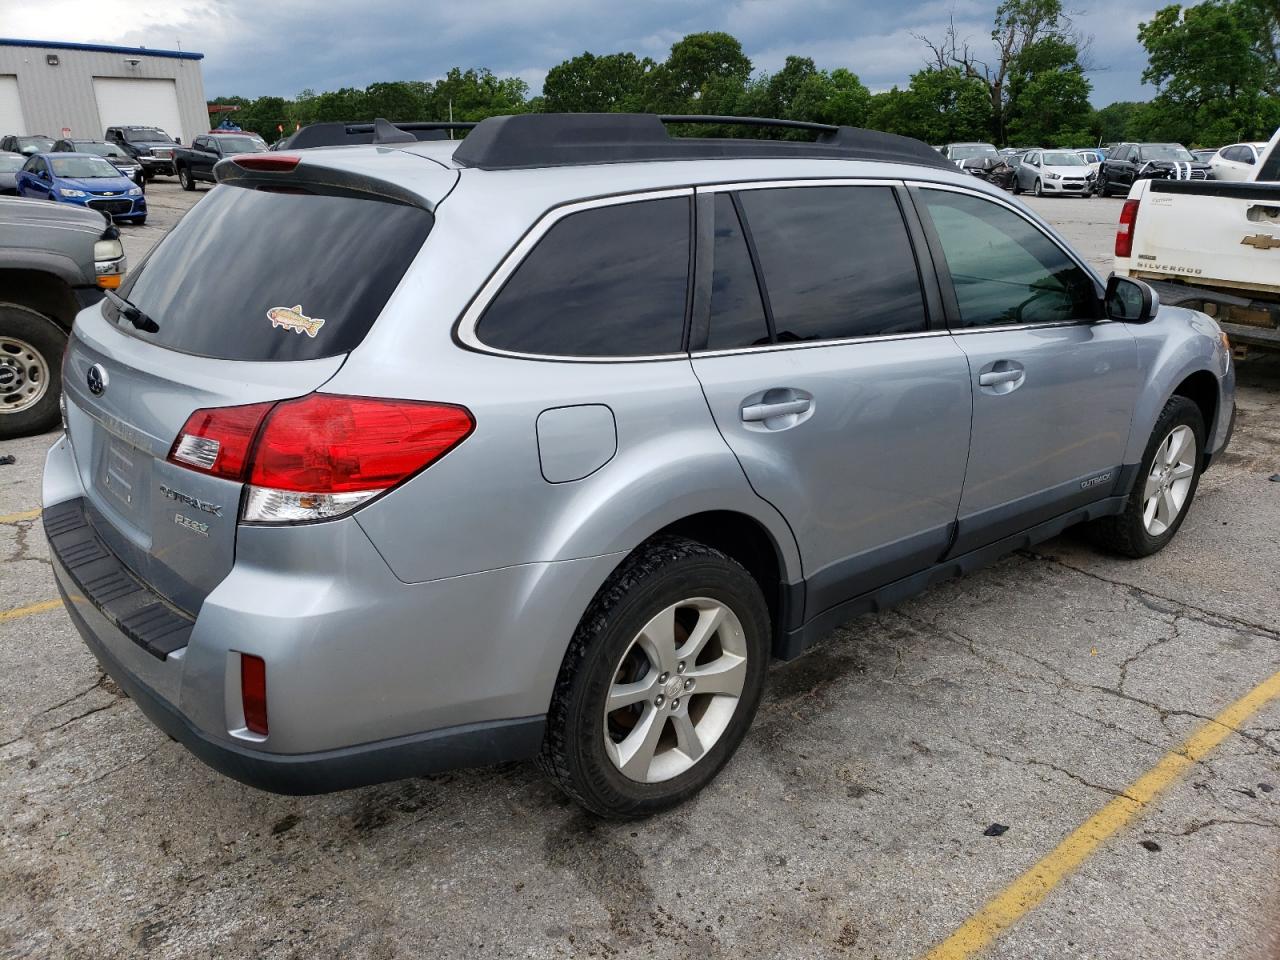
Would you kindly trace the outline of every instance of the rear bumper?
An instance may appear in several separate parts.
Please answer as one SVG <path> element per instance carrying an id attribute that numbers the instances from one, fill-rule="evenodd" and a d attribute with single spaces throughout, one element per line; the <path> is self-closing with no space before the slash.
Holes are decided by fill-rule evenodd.
<path id="1" fill-rule="evenodd" d="M 1158 293 L 1162 304 L 1186 307 L 1204 312 L 1214 318 L 1233 344 L 1245 344 L 1280 351 L 1280 303 L 1253 299 L 1244 291 L 1233 293 L 1223 290 L 1191 284 L 1175 283 L 1145 276 L 1140 269 L 1131 273 L 1142 279 Z M 1233 322 L 1232 316 L 1250 319 L 1251 323 Z M 1270 326 L 1261 325 L 1258 321 L 1264 322 L 1268 317 Z"/>
<path id="2" fill-rule="evenodd" d="M 272 754 L 208 734 L 176 706 L 180 696 L 180 677 L 194 622 L 171 608 L 132 575 L 92 532 L 81 500 L 70 500 L 47 509 L 44 518 L 57 586 L 73 623 L 102 667 L 155 725 L 217 771 L 256 788 L 287 794 L 323 793 L 459 767 L 533 758 L 541 746 L 545 717 L 535 716 L 467 724 L 346 747 L 295 754 Z"/>
<path id="3" fill-rule="evenodd" d="M 290 755 L 272 755 L 215 740 L 201 730 L 114 655 L 101 623 L 95 629 L 85 611 L 83 598 L 68 592 L 66 570 L 55 558 L 54 565 L 59 589 L 73 623 L 105 672 L 129 695 L 151 722 L 213 769 L 250 786 L 280 794 L 301 795 L 324 793 L 456 768 L 533 758 L 541 747 L 545 720 L 543 716 L 470 724 L 345 748 Z"/>

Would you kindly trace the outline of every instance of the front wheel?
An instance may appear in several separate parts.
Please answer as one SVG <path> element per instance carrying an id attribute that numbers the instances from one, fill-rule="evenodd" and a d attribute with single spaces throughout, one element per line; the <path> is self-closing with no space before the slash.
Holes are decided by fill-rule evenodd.
<path id="1" fill-rule="evenodd" d="M 52 320 L 26 307 L 10 303 L 0 303 L 0 441 L 48 430 L 58 423 L 62 357 L 67 341 L 67 334 Z"/>
<path id="2" fill-rule="evenodd" d="M 1033 194 L 1037 197 L 1043 197 L 1043 189 L 1041 180 L 1037 178 L 1034 183 L 1033 188 Z"/>
<path id="3" fill-rule="evenodd" d="M 1123 514 L 1094 521 L 1089 527 L 1095 541 L 1107 549 L 1134 558 L 1149 556 L 1164 548 L 1174 537 L 1186 516 L 1197 488 L 1205 442 L 1206 427 L 1199 407 L 1186 397 L 1174 396 L 1167 402 L 1156 423 Z"/>
<path id="4" fill-rule="evenodd" d="M 186 191 L 196 191 L 196 182 L 187 167 L 178 167 L 178 176 L 182 189 Z"/>
<path id="5" fill-rule="evenodd" d="M 769 654 L 771 630 L 767 606 L 758 584 L 742 566 L 719 550 L 681 537 L 660 537 L 645 545 L 616 571 L 587 609 L 566 654 L 549 709 L 541 766 L 572 797 L 597 815 L 618 818 L 645 816 L 683 801 L 711 781 L 736 750 L 751 723 L 761 696 Z"/>

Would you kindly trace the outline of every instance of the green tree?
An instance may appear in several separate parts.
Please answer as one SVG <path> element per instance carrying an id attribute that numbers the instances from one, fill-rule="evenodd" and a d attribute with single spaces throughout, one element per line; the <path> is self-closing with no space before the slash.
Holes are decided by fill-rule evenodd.
<path id="1" fill-rule="evenodd" d="M 657 65 L 649 58 L 637 58 L 632 52 L 598 56 L 586 52 L 552 67 L 544 81 L 541 109 L 547 112 L 605 112 L 642 110 L 646 101 L 649 77 Z"/>
<path id="2" fill-rule="evenodd" d="M 486 68 L 464 70 L 456 67 L 449 70 L 445 77 L 435 83 L 426 99 L 425 108 L 428 119 L 444 120 L 448 118 L 451 105 L 454 121 L 477 121 L 489 116 L 528 112 L 528 85 L 523 80 L 513 77 L 498 77 Z"/>
<path id="3" fill-rule="evenodd" d="M 426 116 L 427 100 L 420 87 L 404 82 L 379 82 L 368 85 L 364 92 L 364 108 L 366 112 L 364 119 L 381 118 L 396 121 L 422 120 L 435 118 Z"/>
<path id="4" fill-rule="evenodd" d="M 1175 5 L 1164 7 L 1149 21 L 1139 25 L 1138 37 L 1150 59 L 1142 78 L 1160 90 L 1143 116 L 1145 132 L 1187 142 L 1213 143 L 1270 136 L 1280 109 L 1277 95 L 1280 73 L 1276 60 L 1276 19 L 1269 19 L 1265 0 L 1209 0 L 1186 8 Z M 1269 7 L 1280 7 L 1272 0 Z"/>
<path id="5" fill-rule="evenodd" d="M 996 11 L 991 36 L 991 54 L 975 49 L 959 35 L 953 22 L 938 41 L 920 37 L 929 49 L 934 70 L 958 67 L 965 77 L 983 85 L 989 102 L 990 122 L 989 137 L 999 143 L 1006 142 L 1009 115 L 1018 113 L 1014 95 L 1027 87 L 1031 76 L 1043 69 L 1064 70 L 1063 66 L 1048 68 L 1040 65 L 1047 60 L 1079 64 L 1080 39 L 1059 0 L 1002 0 Z M 1064 85 L 1044 84 L 1043 96 L 1056 89 L 1065 94 L 1070 92 Z"/>
<path id="6" fill-rule="evenodd" d="M 1025 47 L 1011 65 L 1006 112 L 1006 137 L 1011 142 L 1050 146 L 1060 145 L 1067 146 L 1080 142 L 1080 133 L 1088 129 L 1093 114 L 1089 100 L 1091 86 L 1084 74 L 1077 44 L 1052 35 Z"/>

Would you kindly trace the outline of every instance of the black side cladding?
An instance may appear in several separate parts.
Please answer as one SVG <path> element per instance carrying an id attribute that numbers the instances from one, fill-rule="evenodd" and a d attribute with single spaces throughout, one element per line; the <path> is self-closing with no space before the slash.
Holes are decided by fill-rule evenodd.
<path id="1" fill-rule="evenodd" d="M 759 118 L 660 116 L 655 114 L 583 113 L 579 114 L 529 114 L 493 117 L 481 121 L 454 152 L 454 160 L 464 166 L 487 170 L 497 170 L 645 161 L 750 158 L 838 158 L 904 163 L 954 171 L 955 166 L 923 142 L 906 137 L 858 128 L 805 125 L 819 134 L 812 142 L 759 139 L 670 137 L 665 124 L 697 122 L 724 125 L 797 127 L 797 123 Z"/>

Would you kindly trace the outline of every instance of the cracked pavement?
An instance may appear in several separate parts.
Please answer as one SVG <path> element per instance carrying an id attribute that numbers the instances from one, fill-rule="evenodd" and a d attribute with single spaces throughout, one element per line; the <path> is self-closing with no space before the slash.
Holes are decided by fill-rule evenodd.
<path id="1" fill-rule="evenodd" d="M 640 824 L 601 823 L 580 812 L 526 764 L 452 773 L 322 797 L 284 798 L 257 792 L 214 774 L 155 729 L 99 670 L 60 609 L 0 624 L 0 957 L 312 958 L 341 957 L 913 958 L 928 949 L 1222 708 L 1280 668 L 1280 485 L 1266 479 L 1280 470 L 1280 361 L 1243 364 L 1237 437 L 1222 464 L 1207 474 L 1180 537 L 1163 553 L 1140 563 L 1105 556 L 1070 533 L 879 615 L 858 618 L 800 660 L 773 668 L 761 713 L 736 759 L 701 797 L 669 814 Z M 1151 805 L 997 942 L 990 957 L 1269 959 L 1280 955 L 1280 704 L 1268 705 Z M 0 523 L 0 610 L 55 597 L 39 520 Z M 1120 201 L 1044 200 L 1037 205 L 1088 251 L 1104 257 Z M 19 461 L 0 470 L 0 516 L 36 507 L 45 436 L 4 445 Z M 177 209 L 185 198 L 162 182 L 148 190 Z M 993 821 L 1010 826 L 1002 837 L 982 835 Z"/>

